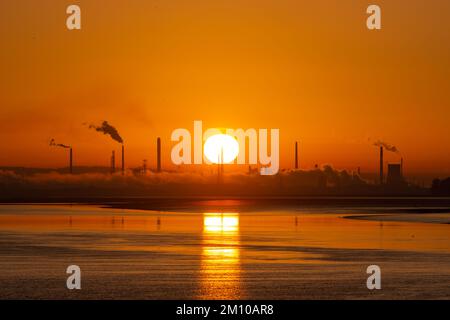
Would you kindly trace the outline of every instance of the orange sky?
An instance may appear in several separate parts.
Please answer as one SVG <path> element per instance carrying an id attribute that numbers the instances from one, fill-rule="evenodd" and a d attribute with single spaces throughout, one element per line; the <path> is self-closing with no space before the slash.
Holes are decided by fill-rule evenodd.
<path id="1" fill-rule="evenodd" d="M 302 167 L 311 168 L 316 163 L 330 163 L 339 168 L 375 170 L 378 164 L 378 152 L 367 139 L 381 139 L 397 146 L 404 156 L 406 172 L 450 174 L 450 31 L 450 2 L 437 0 L 371 1 L 382 7 L 382 31 L 368 31 L 365 25 L 367 1 L 223 0 L 120 1 L 116 0 L 74 1 L 28 1 L 0 2 L 1 57 L 0 62 L 0 165 L 43 166 L 66 166 L 66 155 L 63 149 L 50 148 L 46 145 L 53 136 L 58 142 L 74 145 L 75 165 L 109 165 L 110 150 L 120 147 L 107 137 L 87 129 L 81 123 L 107 120 L 117 128 L 125 141 L 128 166 L 140 165 L 145 157 L 153 167 L 156 136 L 162 137 L 165 164 L 169 161 L 170 132 L 179 127 L 192 128 L 193 120 L 203 120 L 205 127 L 256 128 L 279 128 L 281 139 L 281 167 L 292 167 L 294 139 L 301 140 L 300 159 Z M 65 26 L 66 7 L 74 2 L 82 8 L 82 31 L 68 31 Z M 398 155 L 388 154 L 387 161 L 398 161 Z"/>

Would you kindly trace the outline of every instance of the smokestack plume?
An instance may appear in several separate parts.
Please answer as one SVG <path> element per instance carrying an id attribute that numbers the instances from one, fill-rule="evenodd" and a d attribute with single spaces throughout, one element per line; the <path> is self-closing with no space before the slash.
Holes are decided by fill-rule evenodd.
<path id="1" fill-rule="evenodd" d="M 382 141 L 378 140 L 373 144 L 374 146 L 383 147 L 388 151 L 396 153 L 399 153 L 399 151 L 397 147 L 393 145 L 386 143 Z"/>
<path id="2" fill-rule="evenodd" d="M 161 172 L 161 140 L 159 136 L 157 139 L 157 172 Z"/>
<path id="3" fill-rule="evenodd" d="M 116 128 L 110 125 L 107 121 L 103 121 L 101 126 L 97 126 L 92 124 L 90 125 L 89 126 L 90 129 L 93 129 L 106 135 L 108 135 L 114 140 L 118 142 L 123 144 L 123 140 L 119 134 Z"/>
<path id="4" fill-rule="evenodd" d="M 69 146 L 64 144 L 58 143 L 56 143 L 55 139 L 52 138 L 49 143 L 50 146 L 59 147 L 69 149 L 67 148 L 72 148 Z"/>
<path id="5" fill-rule="evenodd" d="M 63 149 L 69 149 L 69 172 L 72 173 L 73 171 L 73 153 L 72 148 L 71 146 L 59 143 L 56 143 L 55 139 L 52 138 L 49 143 L 49 146 L 65 148 Z"/>
<path id="6" fill-rule="evenodd" d="M 380 178 L 379 178 L 380 180 L 380 184 L 383 184 L 383 146 L 380 146 Z"/>
<path id="7" fill-rule="evenodd" d="M 122 176 L 125 172 L 125 161 L 124 150 L 124 146 L 122 143 Z"/>
<path id="8" fill-rule="evenodd" d="M 298 143 L 296 140 L 295 145 L 295 169 L 298 169 L 299 165 L 298 167 Z"/>

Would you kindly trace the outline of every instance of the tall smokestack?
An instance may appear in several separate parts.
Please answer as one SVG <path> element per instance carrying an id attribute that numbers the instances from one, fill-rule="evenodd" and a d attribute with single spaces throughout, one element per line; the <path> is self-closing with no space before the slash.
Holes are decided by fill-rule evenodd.
<path id="1" fill-rule="evenodd" d="M 296 140 L 295 145 L 295 169 L 298 169 L 298 143 Z"/>
<path id="2" fill-rule="evenodd" d="M 115 171 L 115 152 L 113 149 L 111 157 L 111 173 L 114 173 Z"/>
<path id="3" fill-rule="evenodd" d="M 146 175 L 147 171 L 147 161 L 145 158 L 143 161 L 143 170 L 142 170 L 144 175 Z"/>
<path id="4" fill-rule="evenodd" d="M 157 172 L 161 172 L 161 140 L 159 136 L 157 139 Z"/>
<path id="5" fill-rule="evenodd" d="M 73 155 L 72 146 L 69 151 L 69 171 L 71 175 L 73 172 Z"/>
<path id="6" fill-rule="evenodd" d="M 403 157 L 401 158 L 400 169 L 400 173 L 403 178 Z"/>
<path id="7" fill-rule="evenodd" d="M 383 146 L 380 146 L 380 178 L 379 178 L 380 180 L 380 184 L 383 184 Z"/>
<path id="8" fill-rule="evenodd" d="M 221 175 L 223 178 L 224 170 L 224 157 L 223 146 L 221 149 L 221 162 L 220 160 L 221 166 Z"/>
<path id="9" fill-rule="evenodd" d="M 125 172 L 125 161 L 124 150 L 124 146 L 122 143 L 122 174 L 126 173 Z"/>
<path id="10" fill-rule="evenodd" d="M 218 184 L 221 184 L 223 180 L 223 174 L 224 170 L 223 165 L 223 148 L 221 148 L 221 151 L 219 155 L 218 156 L 217 168 L 218 172 Z"/>

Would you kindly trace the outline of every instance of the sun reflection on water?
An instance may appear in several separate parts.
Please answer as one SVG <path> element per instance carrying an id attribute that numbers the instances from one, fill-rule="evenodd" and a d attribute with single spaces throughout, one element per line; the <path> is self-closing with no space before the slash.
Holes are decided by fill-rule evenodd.
<path id="1" fill-rule="evenodd" d="M 218 232 L 216 233 L 231 232 L 237 232 L 239 225 L 239 219 L 237 214 L 226 213 L 222 214 L 216 214 L 204 213 L 204 231 L 207 233 L 213 233 Z"/>
<path id="2" fill-rule="evenodd" d="M 201 283 L 201 298 L 218 299 L 238 299 L 240 295 L 240 276 L 241 272 L 239 244 L 240 244 L 239 233 L 239 215 L 236 213 L 204 213 L 203 222 L 203 232 L 200 285 Z"/>

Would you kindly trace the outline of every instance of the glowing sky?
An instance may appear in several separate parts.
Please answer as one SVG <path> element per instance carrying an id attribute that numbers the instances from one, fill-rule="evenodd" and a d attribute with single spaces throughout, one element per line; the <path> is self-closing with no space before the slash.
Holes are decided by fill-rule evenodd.
<path id="1" fill-rule="evenodd" d="M 310 168 L 317 164 L 330 163 L 339 168 L 374 170 L 378 166 L 377 150 L 370 141 L 381 139 L 398 146 L 405 160 L 405 168 L 408 172 L 450 174 L 450 18 L 450 1 L 428 0 L 373 1 L 382 7 L 382 31 L 368 31 L 365 25 L 367 1 L 221 0 L 120 1 L 115 0 L 77 1 L 22 1 L 0 2 L 1 57 L 0 62 L 0 165 L 63 166 L 67 157 L 63 150 L 50 149 L 47 145 L 50 138 L 73 146 L 76 165 L 108 165 L 111 149 L 120 147 L 110 139 L 85 128 L 81 123 L 107 120 L 119 130 L 127 149 L 127 165 L 140 165 L 145 157 L 154 167 L 156 136 L 162 137 L 165 164 L 169 161 L 170 132 L 179 127 L 191 129 L 193 120 L 203 120 L 204 127 L 239 128 L 279 128 L 281 140 L 281 167 L 293 167 L 293 141 L 300 140 L 300 166 Z M 74 2 L 82 8 L 82 31 L 68 31 L 65 27 L 65 8 Z M 398 161 L 398 155 L 387 154 L 387 161 Z"/>

